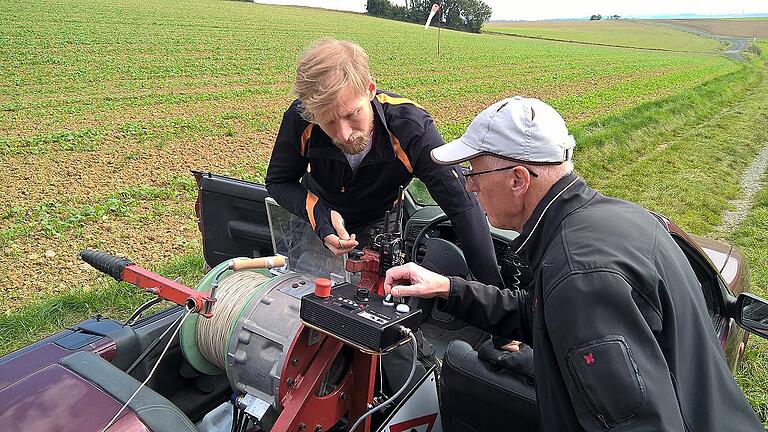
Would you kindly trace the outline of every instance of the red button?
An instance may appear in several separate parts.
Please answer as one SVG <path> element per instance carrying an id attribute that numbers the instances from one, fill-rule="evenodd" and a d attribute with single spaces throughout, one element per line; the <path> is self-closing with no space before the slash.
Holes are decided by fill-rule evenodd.
<path id="1" fill-rule="evenodd" d="M 331 292 L 331 281 L 326 278 L 317 278 L 315 281 L 315 286 L 314 293 L 317 297 L 326 298 L 330 296 Z"/>

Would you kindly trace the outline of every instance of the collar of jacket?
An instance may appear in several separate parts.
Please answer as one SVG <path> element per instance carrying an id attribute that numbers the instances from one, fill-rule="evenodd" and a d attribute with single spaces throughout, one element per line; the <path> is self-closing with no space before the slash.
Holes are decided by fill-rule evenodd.
<path id="1" fill-rule="evenodd" d="M 391 141 L 390 132 L 386 120 L 382 105 L 376 97 L 371 103 L 374 113 L 374 133 L 371 150 L 363 160 L 362 165 L 366 165 L 381 162 L 388 162 L 397 158 Z M 312 141 L 308 149 L 308 155 L 326 159 L 333 159 L 346 162 L 345 156 L 319 126 L 315 128 L 325 138 Z"/>
<path id="2" fill-rule="evenodd" d="M 588 187 L 584 181 L 572 172 L 557 181 L 539 202 L 531 216 L 525 223 L 521 234 L 512 242 L 511 246 L 515 251 L 525 241 L 525 245 L 519 254 L 526 259 L 532 270 L 536 269 L 539 265 L 542 257 L 561 223 L 568 215 L 582 207 L 596 195 L 596 191 Z"/>

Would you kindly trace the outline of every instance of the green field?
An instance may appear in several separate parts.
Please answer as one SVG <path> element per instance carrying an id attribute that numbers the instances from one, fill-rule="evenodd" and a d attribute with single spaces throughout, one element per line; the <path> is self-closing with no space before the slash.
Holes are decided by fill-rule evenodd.
<path id="1" fill-rule="evenodd" d="M 739 177 L 768 139 L 764 125 L 768 119 L 768 80 L 763 67 L 735 63 L 719 55 L 698 53 L 716 49 L 719 43 L 655 24 L 624 22 L 579 23 L 598 26 L 599 31 L 556 28 L 547 37 L 690 52 L 686 53 L 608 47 L 432 29 L 355 14 L 227 1 L 131 0 L 122 2 L 62 0 L 39 3 L 13 0 L 0 3 L 0 173 L 4 183 L 0 205 L 0 353 L 10 351 L 60 327 L 101 311 L 124 317 L 145 298 L 126 286 L 107 281 L 74 257 L 82 247 L 99 247 L 191 284 L 200 277 L 200 240 L 193 208 L 196 190 L 188 169 L 200 169 L 255 180 L 262 179 L 283 110 L 288 106 L 296 56 L 310 41 L 323 36 L 352 39 L 369 52 L 373 75 L 380 87 L 414 99 L 431 111 L 445 139 L 457 138 L 478 111 L 499 98 L 519 94 L 542 98 L 562 112 L 577 139 L 577 170 L 601 191 L 636 201 L 671 217 L 688 231 L 714 235 L 731 200 L 740 198 Z M 765 422 L 768 417 L 766 358 L 751 353 L 739 378 Z M 755 275 L 765 274 L 764 249 L 748 246 L 757 236 L 750 228 L 765 227 L 761 214 L 745 221 L 738 236 L 725 237 L 745 247 Z M 768 280 L 760 275 L 753 280 L 757 292 L 765 293 Z"/>
<path id="2" fill-rule="evenodd" d="M 747 51 L 748 55 L 752 55 L 751 59 L 759 64 L 764 64 L 768 63 L 768 41 L 763 41 L 757 40 Z"/>
<path id="3" fill-rule="evenodd" d="M 328 35 L 355 40 L 369 51 L 373 73 L 381 88 L 396 91 L 427 106 L 447 139 L 457 136 L 477 111 L 499 98 L 515 94 L 535 96 L 551 102 L 572 123 L 599 118 L 637 104 L 677 93 L 738 69 L 734 63 L 715 55 L 682 54 L 587 46 L 446 31 L 440 32 L 440 54 L 436 53 L 438 30 L 353 14 L 212 0 L 195 2 L 63 0 L 41 4 L 11 0 L 0 5 L 0 102 L 0 174 L 9 186 L 0 197 L 0 278 L 4 309 L 15 309 L 28 302 L 92 280 L 93 274 L 81 268 L 74 257 L 85 246 L 103 246 L 149 265 L 167 260 L 198 239 L 189 196 L 189 168 L 256 177 L 263 172 L 282 112 L 291 100 L 290 89 L 296 56 L 311 40 Z M 64 274 L 47 272 L 47 265 L 65 269 Z M 21 258 L 30 264 L 21 267 L 13 265 Z"/>
<path id="4" fill-rule="evenodd" d="M 501 22 L 483 25 L 483 32 L 495 32 L 539 38 L 564 40 L 594 44 L 601 44 L 625 46 L 641 48 L 694 52 L 710 52 L 716 50 L 720 44 L 715 40 L 699 36 L 651 21 L 631 20 L 603 20 L 597 21 L 580 20 L 574 21 Z"/>

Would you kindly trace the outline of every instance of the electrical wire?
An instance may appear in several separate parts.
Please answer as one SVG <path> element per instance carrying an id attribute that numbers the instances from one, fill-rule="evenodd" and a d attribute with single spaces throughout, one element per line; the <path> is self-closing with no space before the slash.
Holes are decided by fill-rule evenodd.
<path id="1" fill-rule="evenodd" d="M 179 317 L 173 324 L 169 326 L 160 338 L 161 339 L 176 325 L 175 329 L 167 344 L 159 356 L 152 369 L 145 380 L 140 384 L 136 390 L 115 415 L 101 431 L 104 432 L 110 427 L 111 427 L 120 415 L 128 406 L 141 389 L 145 387 L 147 383 L 151 378 L 156 370 L 162 359 L 165 355 L 181 327 L 183 323 L 193 310 L 187 309 L 183 316 Z"/>
<path id="2" fill-rule="evenodd" d="M 415 373 L 418 354 L 418 344 L 415 335 L 410 329 L 401 326 L 400 329 L 401 333 L 409 336 L 414 347 L 411 370 L 406 380 L 399 390 L 392 395 L 392 396 L 375 407 L 371 408 L 358 419 L 349 430 L 349 432 L 354 432 L 357 427 L 369 416 L 385 407 L 395 400 L 405 391 L 412 379 Z"/>
<path id="3" fill-rule="evenodd" d="M 232 423 L 231 427 L 230 432 L 238 432 L 237 429 L 241 413 L 241 409 L 237 406 L 237 402 L 236 401 L 232 401 L 233 410 L 232 417 Z"/>

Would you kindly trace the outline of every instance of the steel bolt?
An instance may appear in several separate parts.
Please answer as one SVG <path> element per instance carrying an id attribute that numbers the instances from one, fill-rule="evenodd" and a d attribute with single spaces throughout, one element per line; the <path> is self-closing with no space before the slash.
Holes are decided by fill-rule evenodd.
<path id="1" fill-rule="evenodd" d="M 298 430 L 300 431 L 304 431 L 306 429 L 306 425 L 304 423 L 300 423 L 298 426 Z"/>
<path id="2" fill-rule="evenodd" d="M 293 387 L 295 383 L 295 379 L 293 378 L 288 378 L 286 381 L 286 382 L 289 387 Z"/>
<path id="3" fill-rule="evenodd" d="M 344 392 L 343 391 L 340 395 L 340 399 L 342 400 L 346 400 L 347 398 L 347 394 Z"/>
<path id="4" fill-rule="evenodd" d="M 294 366 L 295 366 L 299 363 L 299 359 L 298 358 L 294 358 L 291 360 L 291 364 Z"/>
<path id="5" fill-rule="evenodd" d="M 322 426 L 318 424 L 318 426 L 317 424 L 314 430 L 316 432 L 322 432 Z"/>

